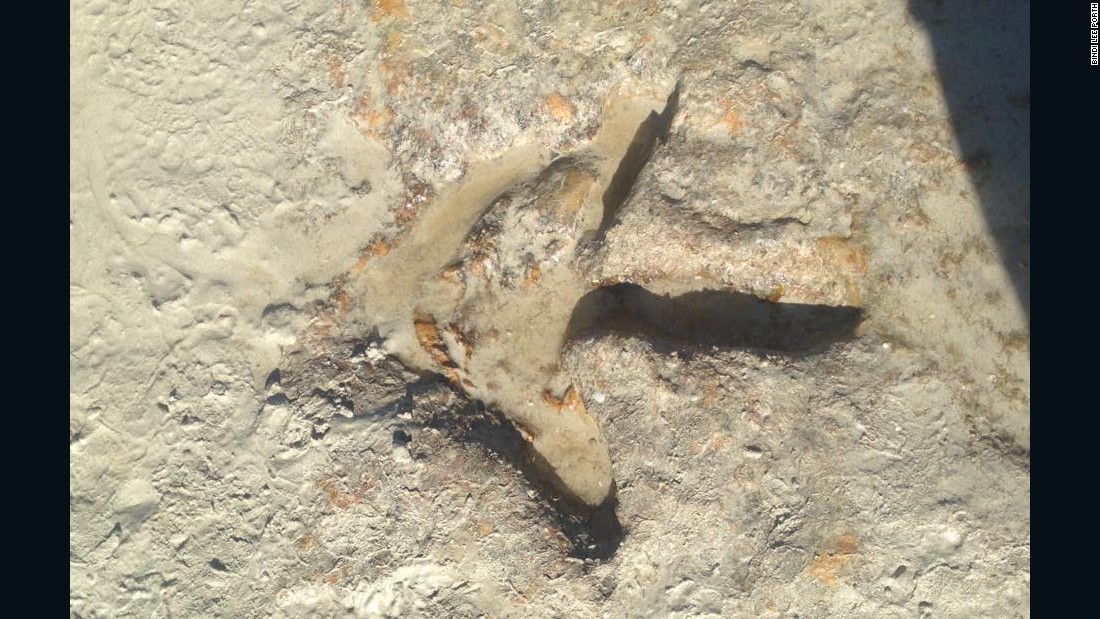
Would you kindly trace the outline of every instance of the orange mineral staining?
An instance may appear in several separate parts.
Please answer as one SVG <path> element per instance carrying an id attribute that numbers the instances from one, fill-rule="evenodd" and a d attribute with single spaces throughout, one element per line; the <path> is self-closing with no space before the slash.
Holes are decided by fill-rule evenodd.
<path id="1" fill-rule="evenodd" d="M 572 120 L 574 116 L 574 108 L 567 98 L 557 92 L 553 92 L 544 98 L 543 103 L 554 118 L 560 122 L 566 123 Z"/>

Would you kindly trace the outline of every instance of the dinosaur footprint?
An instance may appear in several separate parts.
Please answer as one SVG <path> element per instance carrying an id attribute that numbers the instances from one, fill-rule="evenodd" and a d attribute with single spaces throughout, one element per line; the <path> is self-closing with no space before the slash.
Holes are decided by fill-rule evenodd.
<path id="1" fill-rule="evenodd" d="M 366 293 L 393 351 L 408 365 L 442 374 L 470 396 L 502 412 L 518 428 L 531 447 L 540 471 L 563 493 L 589 506 L 600 506 L 613 491 L 614 479 L 608 443 L 596 421 L 588 414 L 583 396 L 559 367 L 562 349 L 572 339 L 612 329 L 686 340 L 690 343 L 753 346 L 792 351 L 849 334 L 860 317 L 857 309 L 824 305 L 772 303 L 735 290 L 720 279 L 670 272 L 647 280 L 625 270 L 609 275 L 608 240 L 649 158 L 667 138 L 680 93 L 677 85 L 660 113 L 651 110 L 613 160 L 597 138 L 589 149 L 554 159 L 538 173 L 507 188 L 478 208 L 468 195 L 459 216 L 445 223 L 422 222 L 419 234 L 365 275 Z M 679 294 L 675 297 L 651 293 L 640 284 Z M 416 293 L 412 300 L 397 300 L 402 290 Z"/>

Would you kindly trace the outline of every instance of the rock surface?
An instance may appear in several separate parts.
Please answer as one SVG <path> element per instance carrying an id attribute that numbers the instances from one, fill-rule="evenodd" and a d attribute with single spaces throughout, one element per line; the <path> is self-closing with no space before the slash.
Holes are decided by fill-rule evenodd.
<path id="1" fill-rule="evenodd" d="M 951 94 L 979 43 L 945 47 L 942 36 L 981 26 L 981 12 L 929 2 L 727 3 L 686 0 L 535 3 L 299 0 L 276 3 L 89 2 L 70 9 L 70 615 L 74 617 L 1025 617 L 1030 615 L 1030 396 L 1026 218 L 1030 180 L 1010 171 L 1030 155 L 1027 60 L 960 107 Z M 602 441 L 614 481 L 598 508 L 575 503 L 547 454 L 576 436 L 551 420 L 580 406 Z M 540 447 L 517 408 L 536 400 L 540 434 L 565 436 Z M 439 341 L 417 337 L 416 311 L 430 318 Z"/>

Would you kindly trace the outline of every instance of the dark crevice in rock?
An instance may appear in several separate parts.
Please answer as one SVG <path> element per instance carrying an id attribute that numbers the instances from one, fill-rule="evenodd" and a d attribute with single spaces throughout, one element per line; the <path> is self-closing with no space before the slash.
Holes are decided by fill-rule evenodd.
<path id="1" fill-rule="evenodd" d="M 604 212 L 596 234 L 596 239 L 602 239 L 608 229 L 614 225 L 616 215 L 629 196 L 643 168 L 655 150 L 658 140 L 663 143 L 667 140 L 673 119 L 678 108 L 681 85 L 679 81 L 667 100 L 662 113 L 651 112 L 647 118 L 639 127 L 602 197 Z"/>
<path id="2" fill-rule="evenodd" d="M 807 228 L 808 224 L 800 219 L 793 217 L 782 217 L 766 221 L 752 222 L 738 222 L 731 219 L 725 218 L 719 224 L 719 216 L 706 218 L 702 220 L 714 230 L 723 232 L 732 235 L 755 233 L 774 233 L 776 230 L 791 227 Z"/>
<path id="3" fill-rule="evenodd" d="M 695 346 L 717 346 L 765 349 L 788 353 L 815 352 L 833 343 L 852 338 L 863 316 L 860 308 L 771 302 L 746 294 L 727 291 L 705 290 L 690 292 L 674 297 L 657 295 L 636 284 L 619 284 L 594 290 L 581 298 L 572 315 L 566 337 L 567 341 L 599 337 L 609 334 L 637 335 Z"/>
<path id="4" fill-rule="evenodd" d="M 523 437 L 520 431 L 502 414 L 477 401 L 469 401 L 464 407 L 448 407 L 431 411 L 426 418 L 419 417 L 414 410 L 414 418 L 425 427 L 442 431 L 452 440 L 478 446 L 486 450 L 496 459 L 506 463 L 522 473 L 539 495 L 538 505 L 570 542 L 569 555 L 580 559 L 602 561 L 611 559 L 625 536 L 625 531 L 616 515 L 617 502 L 614 493 L 598 507 L 592 508 L 561 494 L 561 484 L 553 478 L 552 468 L 546 465 Z M 449 385 L 443 377 L 439 376 L 437 386 Z"/>

